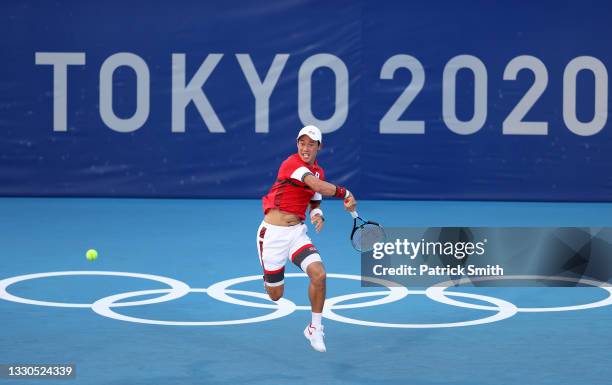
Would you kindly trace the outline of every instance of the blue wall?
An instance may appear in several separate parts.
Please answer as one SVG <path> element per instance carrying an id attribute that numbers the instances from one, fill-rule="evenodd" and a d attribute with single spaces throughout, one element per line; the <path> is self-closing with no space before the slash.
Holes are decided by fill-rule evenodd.
<path id="1" fill-rule="evenodd" d="M 324 131 L 324 148 L 319 158 L 330 181 L 347 185 L 361 199 L 475 199 L 611 201 L 612 193 L 612 129 L 608 121 L 609 66 L 612 58 L 612 6 L 607 2 L 550 1 L 538 2 L 425 2 L 315 1 L 149 2 L 49 2 L 7 1 L 0 4 L 0 50 L 0 195 L 254 198 L 263 196 L 273 181 L 280 162 L 294 151 L 294 135 L 305 124 L 318 124 Z"/>

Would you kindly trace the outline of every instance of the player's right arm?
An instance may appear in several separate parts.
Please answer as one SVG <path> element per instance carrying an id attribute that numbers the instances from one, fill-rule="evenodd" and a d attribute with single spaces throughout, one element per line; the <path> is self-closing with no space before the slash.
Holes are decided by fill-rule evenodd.
<path id="1" fill-rule="evenodd" d="M 344 199 L 344 203 L 345 209 L 350 211 L 354 211 L 357 202 L 353 195 L 350 191 L 343 187 L 334 185 L 334 184 L 321 180 L 312 174 L 307 174 L 303 180 L 306 185 L 315 191 L 325 196 L 331 196 L 339 198 Z"/>

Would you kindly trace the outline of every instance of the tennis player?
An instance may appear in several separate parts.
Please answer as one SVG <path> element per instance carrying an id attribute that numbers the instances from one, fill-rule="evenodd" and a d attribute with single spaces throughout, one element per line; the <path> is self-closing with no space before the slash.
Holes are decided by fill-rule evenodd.
<path id="1" fill-rule="evenodd" d="M 347 188 L 326 182 L 323 171 L 316 159 L 322 144 L 322 133 L 317 127 L 310 125 L 301 129 L 297 136 L 297 152 L 289 157 L 281 164 L 276 181 L 263 199 L 264 218 L 257 232 L 257 243 L 260 262 L 264 271 L 264 283 L 267 293 L 273 301 L 279 300 L 284 294 L 284 271 L 288 259 L 308 275 L 310 282 L 308 290 L 312 313 L 311 323 L 304 329 L 304 334 L 314 349 L 320 352 L 326 352 L 322 321 L 322 314 L 326 293 L 326 274 L 321 257 L 307 234 L 307 227 L 304 223 L 306 216 L 306 210 L 310 207 L 310 220 L 318 234 L 323 229 L 324 217 L 321 205 L 322 196 L 330 196 L 343 199 L 345 209 L 351 211 L 355 210 L 356 200 Z"/>

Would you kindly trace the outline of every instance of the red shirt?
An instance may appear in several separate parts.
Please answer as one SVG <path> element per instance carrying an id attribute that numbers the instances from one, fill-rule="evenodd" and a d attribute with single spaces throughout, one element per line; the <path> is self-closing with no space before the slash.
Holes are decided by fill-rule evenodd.
<path id="1" fill-rule="evenodd" d="M 316 160 L 313 165 L 302 161 L 297 153 L 287 158 L 281 165 L 278 172 L 277 179 L 266 196 L 262 199 L 264 214 L 273 208 L 286 212 L 298 215 L 301 220 L 305 220 L 305 216 L 308 205 L 315 195 L 315 191 L 306 185 L 303 180 L 306 175 L 311 174 L 317 177 L 321 180 L 324 180 L 324 172 Z"/>

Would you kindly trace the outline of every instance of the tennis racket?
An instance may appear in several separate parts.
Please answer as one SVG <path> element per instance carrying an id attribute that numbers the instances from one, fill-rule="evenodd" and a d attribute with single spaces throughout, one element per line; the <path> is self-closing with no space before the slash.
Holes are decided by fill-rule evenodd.
<path id="1" fill-rule="evenodd" d="M 375 243 L 381 242 L 385 242 L 387 237 L 382 225 L 372 221 L 367 221 L 361 218 L 356 211 L 351 211 L 350 213 L 354 220 L 353 228 L 350 237 L 352 245 L 358 252 L 367 252 L 373 250 Z"/>

